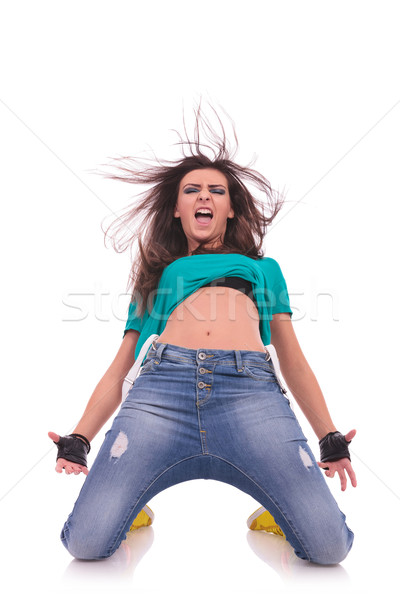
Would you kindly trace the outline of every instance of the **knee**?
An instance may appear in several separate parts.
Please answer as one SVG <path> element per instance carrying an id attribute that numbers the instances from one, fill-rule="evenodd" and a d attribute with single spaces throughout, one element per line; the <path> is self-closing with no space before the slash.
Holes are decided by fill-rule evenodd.
<path id="1" fill-rule="evenodd" d="M 320 543 L 313 550 L 309 558 L 310 562 L 322 565 L 336 565 L 343 561 L 347 556 L 353 544 L 354 534 L 347 528 L 342 535 L 335 538 L 322 539 Z"/>
<path id="2" fill-rule="evenodd" d="M 316 564 L 328 566 L 329 565 L 336 565 L 343 561 L 346 557 L 349 551 L 350 550 L 345 550 L 345 551 L 341 548 L 332 548 L 327 551 L 315 554 L 310 557 L 310 562 Z"/>
<path id="3" fill-rule="evenodd" d="M 69 530 L 67 526 L 64 526 L 60 538 L 64 546 L 74 558 L 84 560 L 100 560 L 108 558 L 115 552 L 116 548 L 111 548 L 102 543 L 93 536 L 80 535 L 79 533 L 75 533 Z"/>

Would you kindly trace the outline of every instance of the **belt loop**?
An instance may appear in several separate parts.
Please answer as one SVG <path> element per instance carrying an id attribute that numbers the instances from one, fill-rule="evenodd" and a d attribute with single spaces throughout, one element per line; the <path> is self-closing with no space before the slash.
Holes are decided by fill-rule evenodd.
<path id="1" fill-rule="evenodd" d="M 166 344 L 160 343 L 156 349 L 156 361 L 155 359 L 156 364 L 159 364 L 161 362 L 162 354 L 166 346 Z"/>
<path id="2" fill-rule="evenodd" d="M 241 352 L 238 350 L 234 350 L 235 354 L 236 364 L 238 373 L 243 371 L 243 365 L 242 361 Z"/>

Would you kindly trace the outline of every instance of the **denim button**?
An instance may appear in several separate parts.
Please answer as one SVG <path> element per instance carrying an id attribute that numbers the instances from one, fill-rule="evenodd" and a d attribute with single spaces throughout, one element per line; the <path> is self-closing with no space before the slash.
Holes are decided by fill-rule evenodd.
<path id="1" fill-rule="evenodd" d="M 199 382 L 198 385 L 199 388 L 201 389 L 205 387 L 205 383 L 203 382 Z"/>
<path id="2" fill-rule="evenodd" d="M 200 352 L 198 356 L 200 360 L 204 360 L 206 358 L 206 354 L 204 352 Z"/>
<path id="3" fill-rule="evenodd" d="M 200 374 L 204 374 L 206 371 L 206 369 L 202 367 L 199 369 Z"/>

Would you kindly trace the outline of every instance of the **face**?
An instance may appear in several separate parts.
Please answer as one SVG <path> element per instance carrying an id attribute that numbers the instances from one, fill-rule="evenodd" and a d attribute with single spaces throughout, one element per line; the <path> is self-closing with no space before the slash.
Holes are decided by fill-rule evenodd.
<path id="1" fill-rule="evenodd" d="M 219 246 L 225 235 L 228 218 L 234 218 L 234 212 L 231 205 L 227 179 L 224 174 L 213 168 L 192 170 L 184 176 L 180 183 L 177 202 L 174 213 L 174 217 L 180 218 L 183 229 L 188 241 L 188 247 L 189 253 L 196 249 L 200 242 L 207 241 L 207 247 Z"/>

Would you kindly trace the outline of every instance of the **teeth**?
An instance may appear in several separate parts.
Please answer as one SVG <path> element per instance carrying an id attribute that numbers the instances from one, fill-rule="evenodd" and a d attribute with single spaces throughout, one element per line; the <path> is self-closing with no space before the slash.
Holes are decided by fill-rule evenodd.
<path id="1" fill-rule="evenodd" d="M 212 212 L 208 209 L 200 209 L 196 211 L 196 215 L 198 213 L 204 214 L 208 214 L 212 215 Z"/>

